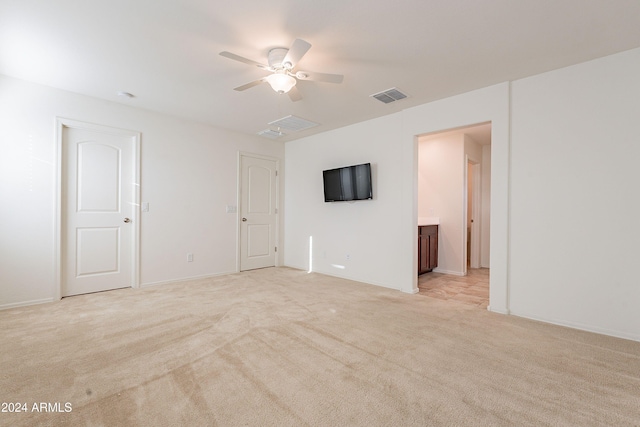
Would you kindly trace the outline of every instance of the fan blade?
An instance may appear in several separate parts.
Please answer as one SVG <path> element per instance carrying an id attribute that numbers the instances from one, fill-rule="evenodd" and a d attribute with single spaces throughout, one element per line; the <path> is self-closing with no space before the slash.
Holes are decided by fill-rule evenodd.
<path id="1" fill-rule="evenodd" d="M 224 57 L 251 65 L 267 70 L 270 70 L 269 66 L 260 63 L 240 56 L 232 53 L 231 52 L 223 51 L 224 52 L 220 52 L 220 55 Z"/>
<path id="2" fill-rule="evenodd" d="M 295 77 L 301 80 L 309 80 L 322 82 L 335 83 L 342 83 L 344 75 L 313 72 L 303 71 L 297 71 Z"/>
<path id="3" fill-rule="evenodd" d="M 288 51 L 282 63 L 286 68 L 291 69 L 295 67 L 297 63 L 306 53 L 310 49 L 311 45 L 307 42 L 300 39 L 296 39 L 291 46 Z"/>
<path id="4" fill-rule="evenodd" d="M 289 97 L 290 97 L 291 101 L 295 102 L 300 100 L 303 98 L 302 97 L 299 91 L 295 85 L 288 93 Z"/>
<path id="5" fill-rule="evenodd" d="M 251 88 L 260 84 L 267 80 L 264 78 L 257 80 L 238 87 L 234 88 L 234 90 L 239 91 L 243 91 L 247 89 Z"/>

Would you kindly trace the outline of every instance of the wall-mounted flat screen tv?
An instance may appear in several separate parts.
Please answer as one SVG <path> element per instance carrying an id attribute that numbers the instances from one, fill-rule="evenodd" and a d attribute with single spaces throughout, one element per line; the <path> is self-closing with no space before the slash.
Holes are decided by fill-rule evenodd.
<path id="1" fill-rule="evenodd" d="M 370 163 L 361 164 L 333 169 L 323 171 L 324 194 L 325 202 L 350 201 L 372 199 L 372 192 L 371 169 Z"/>

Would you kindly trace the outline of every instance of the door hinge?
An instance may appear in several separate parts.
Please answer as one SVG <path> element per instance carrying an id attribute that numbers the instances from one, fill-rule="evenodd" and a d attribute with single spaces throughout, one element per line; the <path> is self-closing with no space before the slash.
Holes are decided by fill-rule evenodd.
<path id="1" fill-rule="evenodd" d="M 275 175 L 277 178 L 278 174 L 278 172 L 276 169 L 275 171 Z"/>
<path id="2" fill-rule="evenodd" d="M 278 249 L 277 247 L 274 248 L 275 250 L 276 253 Z"/>
<path id="3" fill-rule="evenodd" d="M 276 207 L 275 212 L 276 215 L 278 213 L 278 209 Z"/>

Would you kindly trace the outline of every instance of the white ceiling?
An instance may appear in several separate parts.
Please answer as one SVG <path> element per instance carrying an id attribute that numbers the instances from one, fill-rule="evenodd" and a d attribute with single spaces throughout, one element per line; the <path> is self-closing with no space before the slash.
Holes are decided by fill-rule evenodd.
<path id="1" fill-rule="evenodd" d="M 291 114 L 322 124 L 317 127 L 280 138 L 286 141 L 387 114 L 430 101 L 573 64 L 640 46 L 640 0 L 320 0 L 224 0 L 0 0 L 0 73 L 70 91 L 203 122 L 219 127 L 251 134 L 268 128 L 267 123 Z M 297 37 L 313 45 L 298 65 L 299 69 L 345 75 L 342 85 L 301 81 L 298 86 L 304 100 L 294 103 L 265 84 L 238 93 L 233 88 L 266 75 L 265 71 L 218 55 L 225 50 L 264 63 L 271 47 L 288 47 Z M 410 98 L 384 105 L 369 95 L 396 86 Z M 134 93 L 132 100 L 116 96 L 119 90 Z"/>

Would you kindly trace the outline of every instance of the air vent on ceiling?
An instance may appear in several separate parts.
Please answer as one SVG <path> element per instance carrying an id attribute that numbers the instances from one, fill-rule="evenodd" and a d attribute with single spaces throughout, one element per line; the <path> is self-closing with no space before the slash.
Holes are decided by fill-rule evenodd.
<path id="1" fill-rule="evenodd" d="M 267 129 L 262 131 L 258 132 L 258 135 L 266 137 L 272 139 L 276 139 L 284 135 L 284 133 L 270 129 Z"/>
<path id="2" fill-rule="evenodd" d="M 318 125 L 318 123 L 312 122 L 293 115 L 290 115 L 283 118 L 274 121 L 267 124 L 272 126 L 287 130 L 294 131 L 299 131 L 314 127 Z"/>
<path id="3" fill-rule="evenodd" d="M 370 96 L 386 104 L 399 100 L 403 99 L 407 97 L 407 95 L 401 92 L 396 88 L 392 88 L 387 90 L 371 95 Z"/>

